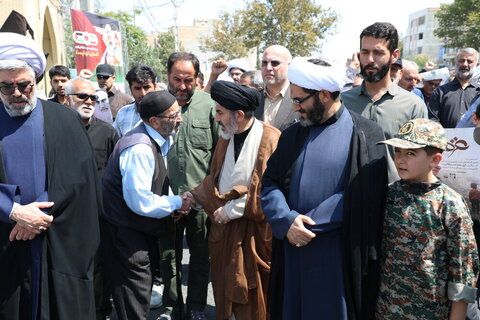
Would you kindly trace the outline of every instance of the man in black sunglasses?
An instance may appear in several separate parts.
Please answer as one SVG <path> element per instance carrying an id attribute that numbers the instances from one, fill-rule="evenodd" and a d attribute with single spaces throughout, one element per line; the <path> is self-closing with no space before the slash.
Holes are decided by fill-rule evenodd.
<path id="1" fill-rule="evenodd" d="M 298 117 L 298 113 L 294 112 L 290 97 L 289 81 L 287 77 L 288 69 L 288 65 L 292 58 L 291 54 L 287 48 L 279 45 L 274 45 L 267 48 L 263 53 L 261 65 L 261 72 L 265 88 L 262 92 L 262 96 L 263 100 L 255 112 L 255 117 L 277 128 L 282 131 L 295 122 Z"/>
<path id="2" fill-rule="evenodd" d="M 97 82 L 100 88 L 106 90 L 109 98 L 109 102 L 112 113 L 113 119 L 115 119 L 118 111 L 120 108 L 133 102 L 133 98 L 115 88 L 114 83 L 116 78 L 115 73 L 115 68 L 108 64 L 101 64 L 97 66 L 96 71 Z"/>
<path id="3" fill-rule="evenodd" d="M 115 145 L 118 140 L 118 133 L 110 124 L 94 117 L 93 115 L 96 101 L 97 103 L 98 98 L 95 94 L 95 89 L 93 83 L 83 78 L 77 78 L 69 81 L 66 86 L 65 90 L 66 94 L 69 99 L 69 106 L 79 114 L 90 138 L 95 155 L 99 177 L 103 177 L 103 173 L 107 165 L 108 159 L 113 150 Z M 94 260 L 94 287 L 96 314 L 97 319 L 104 319 L 109 316 L 113 308 L 110 301 L 111 292 L 109 283 L 103 269 L 103 255 L 100 249 L 98 250 Z"/>
<path id="4" fill-rule="evenodd" d="M 89 135 L 93 146 L 96 153 L 96 157 L 98 169 L 101 177 L 106 166 L 109 156 L 112 151 L 118 138 L 118 134 L 112 125 L 94 117 L 94 113 L 95 105 L 98 100 L 93 83 L 83 78 L 76 78 L 71 80 L 67 83 L 65 91 L 69 99 L 70 108 L 78 112 Z"/>
<path id="5" fill-rule="evenodd" d="M 36 82 L 44 73 L 46 62 L 44 53 L 35 41 L 30 38 L 12 33 L 1 33 L 0 38 L 0 241 L 0 318 L 11 319 L 53 319 L 95 319 L 93 289 L 93 268 L 92 261 L 99 243 L 99 231 L 98 218 L 101 211 L 100 187 L 94 155 L 87 133 L 76 114 L 63 105 L 35 98 Z"/>

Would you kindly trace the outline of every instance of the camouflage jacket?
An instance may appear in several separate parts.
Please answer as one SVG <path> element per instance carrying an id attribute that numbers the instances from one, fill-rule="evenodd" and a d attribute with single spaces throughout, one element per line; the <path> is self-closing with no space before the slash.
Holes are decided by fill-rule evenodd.
<path id="1" fill-rule="evenodd" d="M 459 194 L 441 182 L 431 183 L 410 183 L 400 180 L 389 186 L 384 226 L 382 247 L 383 251 L 380 289 L 377 304 L 376 319 L 448 319 L 450 308 L 450 300 L 473 302 L 476 294 L 475 286 L 478 274 L 478 254 L 470 217 L 467 205 Z"/>

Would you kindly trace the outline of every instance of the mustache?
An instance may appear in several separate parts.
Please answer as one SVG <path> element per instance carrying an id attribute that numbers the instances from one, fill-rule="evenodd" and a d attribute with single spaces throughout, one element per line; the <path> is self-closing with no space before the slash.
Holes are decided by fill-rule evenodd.
<path id="1" fill-rule="evenodd" d="M 377 69 L 375 70 L 379 70 L 379 67 L 374 63 L 370 63 L 363 67 L 363 69 L 372 68 Z"/>
<path id="2" fill-rule="evenodd" d="M 28 99 L 22 96 L 18 97 L 13 97 L 9 100 L 12 102 L 28 102 Z"/>

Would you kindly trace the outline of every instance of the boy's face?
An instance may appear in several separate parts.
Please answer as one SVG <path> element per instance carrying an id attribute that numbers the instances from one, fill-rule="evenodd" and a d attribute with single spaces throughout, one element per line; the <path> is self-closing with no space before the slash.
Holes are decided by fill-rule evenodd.
<path id="1" fill-rule="evenodd" d="M 417 149 L 404 149 L 395 147 L 394 160 L 397 171 L 401 179 L 411 182 L 434 182 L 437 180 L 433 174 L 432 169 L 437 166 L 442 158 L 439 152 L 429 156 L 423 148 Z"/>

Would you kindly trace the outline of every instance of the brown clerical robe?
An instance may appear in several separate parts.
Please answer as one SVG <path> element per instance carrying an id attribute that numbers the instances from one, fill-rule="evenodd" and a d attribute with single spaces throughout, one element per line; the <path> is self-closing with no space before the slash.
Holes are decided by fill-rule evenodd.
<path id="1" fill-rule="evenodd" d="M 210 175 L 205 178 L 200 185 L 191 191 L 196 200 L 200 203 L 213 221 L 213 212 L 218 208 L 223 206 L 227 201 L 235 199 L 247 193 L 247 198 L 243 217 L 235 219 L 224 225 L 212 222 L 209 238 L 209 247 L 211 259 L 211 275 L 216 307 L 216 319 L 228 319 L 234 312 L 236 320 L 248 320 L 252 319 L 263 320 L 267 319 L 267 289 L 270 266 L 272 233 L 262 211 L 260 197 L 262 175 L 266 168 L 267 161 L 276 148 L 280 131 L 273 127 L 262 122 L 263 128 L 263 133 L 249 186 L 236 186 L 230 191 L 220 195 L 218 189 L 218 183 L 229 141 L 221 138 L 218 142 L 212 160 Z"/>

